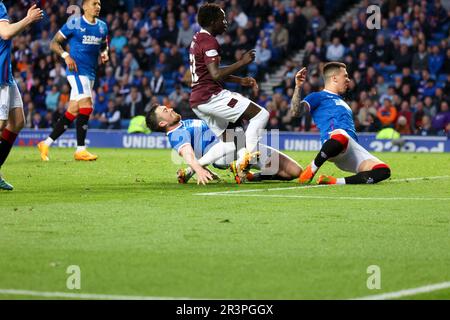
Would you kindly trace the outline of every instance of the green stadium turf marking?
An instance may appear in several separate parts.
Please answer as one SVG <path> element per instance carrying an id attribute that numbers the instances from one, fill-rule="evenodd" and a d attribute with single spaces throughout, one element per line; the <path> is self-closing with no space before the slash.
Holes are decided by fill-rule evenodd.
<path id="1" fill-rule="evenodd" d="M 446 289 L 450 288 L 450 282 L 443 282 L 441 283 L 433 284 L 415 288 L 402 290 L 400 291 L 375 295 L 368 296 L 354 299 L 355 300 L 380 300 L 395 299 L 404 297 L 411 296 L 423 293 L 429 293 L 434 291 Z"/>
<path id="2" fill-rule="evenodd" d="M 272 191 L 278 191 L 300 189 L 304 189 L 326 187 L 335 187 L 339 185 L 304 185 L 306 186 L 285 187 L 271 188 L 267 188 L 239 190 L 216 192 L 200 193 L 196 193 L 193 195 L 200 196 L 215 196 L 232 195 L 237 194 L 258 192 L 265 191 L 263 192 Z M 433 176 L 431 177 L 422 177 L 412 178 L 396 179 L 392 179 L 386 182 L 387 183 L 412 182 L 415 181 L 422 181 L 444 179 L 449 179 L 450 176 Z M 448 199 L 446 198 L 437 198 L 440 199 Z M 393 197 L 388 199 L 394 199 Z M 410 197 L 406 199 L 411 199 Z"/>
<path id="3" fill-rule="evenodd" d="M 44 298 L 57 298 L 80 299 L 103 300 L 193 300 L 194 298 L 180 297 L 166 297 L 144 296 L 113 295 L 101 294 L 77 293 L 55 292 L 46 292 L 25 290 L 7 289 L 0 289 L 0 295 L 25 296 L 32 296 Z M 196 298 L 194 300 L 205 300 Z"/>
<path id="4" fill-rule="evenodd" d="M 197 299 L 182 297 L 165 297 L 143 296 L 112 295 L 100 294 L 89 294 L 87 293 L 83 294 L 59 292 L 46 292 L 25 290 L 5 289 L 0 289 L 0 295 L 27 296 L 31 296 L 45 298 L 58 298 L 79 299 L 102 300 L 204 300 L 202 299 Z M 351 299 L 352 300 L 384 300 L 395 299 L 442 290 L 450 288 L 450 282 L 444 282 L 415 288 L 402 290 L 394 292 L 380 294 Z"/>
<path id="5" fill-rule="evenodd" d="M 312 199 L 316 199 L 339 200 L 368 200 L 391 201 L 397 201 L 401 200 L 412 201 L 450 201 L 450 197 L 448 198 L 434 198 L 412 197 L 344 197 L 322 196 L 317 196 L 295 195 L 277 195 L 255 194 L 215 194 L 215 196 L 221 196 L 244 197 L 254 197 L 265 198 L 263 197 L 272 198 L 291 198 Z"/>

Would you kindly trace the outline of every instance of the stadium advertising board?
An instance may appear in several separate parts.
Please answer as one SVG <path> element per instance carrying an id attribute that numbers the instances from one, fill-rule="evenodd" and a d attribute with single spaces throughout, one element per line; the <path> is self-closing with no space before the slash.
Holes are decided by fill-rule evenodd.
<path id="1" fill-rule="evenodd" d="M 87 145 L 91 147 L 108 148 L 125 148 L 148 149 L 169 149 L 170 146 L 165 135 L 160 133 L 144 134 L 129 134 L 124 131 L 113 131 L 91 130 L 88 135 L 87 141 Z M 369 151 L 380 152 L 435 152 L 439 153 L 446 152 L 450 152 L 450 141 L 445 137 L 430 137 L 404 136 L 401 141 L 381 140 L 377 140 L 374 134 L 365 134 L 359 136 L 359 141 L 361 145 Z M 316 151 L 320 150 L 320 139 L 318 134 L 313 134 L 286 132 L 278 132 L 279 142 L 277 144 L 281 150 L 292 151 Z M 34 146 L 40 141 L 44 140 L 49 134 L 49 130 L 23 130 L 16 141 L 16 145 L 21 146 Z M 54 146 L 59 147 L 76 147 L 77 143 L 75 131 L 69 130 L 59 139 L 55 142 Z"/>

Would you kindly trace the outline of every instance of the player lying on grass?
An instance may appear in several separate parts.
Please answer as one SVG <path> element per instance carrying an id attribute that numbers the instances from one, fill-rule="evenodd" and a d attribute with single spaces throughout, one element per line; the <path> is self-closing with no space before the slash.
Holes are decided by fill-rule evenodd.
<path id="1" fill-rule="evenodd" d="M 291 111 L 294 116 L 299 116 L 309 111 L 321 134 L 322 148 L 310 165 L 308 165 L 299 178 L 299 182 L 304 184 L 310 183 L 321 166 L 328 160 L 335 163 L 338 168 L 345 171 L 357 174 L 343 179 L 325 175 L 321 175 L 318 180 L 318 184 L 372 184 L 388 179 L 391 173 L 389 166 L 365 150 L 358 142 L 351 109 L 340 95 L 346 92 L 350 81 L 345 64 L 337 62 L 330 62 L 324 65 L 323 72 L 325 87 L 322 91 L 312 93 L 302 99 L 301 90 L 307 74 L 306 68 L 302 68 L 295 76 L 296 86 L 291 104 Z"/>
<path id="2" fill-rule="evenodd" d="M 205 167 L 212 165 L 220 169 L 229 169 L 231 163 L 235 162 L 234 156 L 236 149 L 234 144 L 226 143 L 216 137 L 204 121 L 195 119 L 182 120 L 180 115 L 173 110 L 164 106 L 155 105 L 146 115 L 146 122 L 148 127 L 153 131 L 165 132 L 173 149 L 177 151 L 184 159 L 189 166 L 187 169 L 181 169 L 177 172 L 179 183 L 187 183 L 191 177 L 195 174 L 197 175 L 197 183 L 205 184 L 217 177 Z M 270 147 L 262 145 L 259 146 L 261 155 L 253 167 L 263 170 L 259 173 L 246 172 L 246 180 L 253 182 L 267 180 L 292 180 L 296 178 L 301 174 L 302 170 L 301 166 L 286 155 Z M 242 182 L 237 179 L 237 183 Z"/>

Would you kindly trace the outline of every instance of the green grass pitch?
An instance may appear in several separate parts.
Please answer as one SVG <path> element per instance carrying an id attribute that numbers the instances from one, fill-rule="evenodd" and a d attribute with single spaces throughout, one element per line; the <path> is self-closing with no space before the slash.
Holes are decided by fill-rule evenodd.
<path id="1" fill-rule="evenodd" d="M 36 149 L 16 147 L 1 172 L 16 187 L 14 191 L 0 193 L 0 299 L 41 298 L 1 293 L 5 289 L 30 290 L 40 292 L 94 293 L 127 296 L 176 297 L 223 299 L 350 299 L 450 281 L 450 154 L 412 154 L 386 153 L 377 155 L 392 166 L 392 180 L 375 185 L 298 188 L 297 182 L 235 185 L 227 172 L 218 172 L 224 181 L 204 186 L 177 184 L 175 174 L 178 165 L 172 164 L 169 150 L 92 149 L 100 156 L 98 162 L 82 163 L 73 160 L 71 149 L 51 149 L 49 164 L 41 162 Z M 67 268 L 75 264 L 81 269 L 81 290 L 70 290 L 66 288 Z M 369 275 L 366 268 L 375 264 L 381 269 L 381 289 L 369 290 L 366 285 Z M 412 299 L 450 299 L 450 288 L 405 298 Z M 304 166 L 315 156 L 310 152 L 287 153 Z M 344 174 L 331 164 L 326 164 L 319 172 L 340 175 Z M 249 192 L 209 195 L 196 194 L 253 189 Z M 442 178 L 405 181 L 404 178 L 437 177 Z"/>

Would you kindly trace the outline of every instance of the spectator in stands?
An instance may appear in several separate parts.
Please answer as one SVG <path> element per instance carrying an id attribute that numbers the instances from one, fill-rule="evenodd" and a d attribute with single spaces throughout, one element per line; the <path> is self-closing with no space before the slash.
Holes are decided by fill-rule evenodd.
<path id="1" fill-rule="evenodd" d="M 177 45 L 185 48 L 189 47 L 191 42 L 194 35 L 194 31 L 191 26 L 188 17 L 186 13 L 182 13 L 181 16 L 181 25 L 179 28 L 177 41 Z"/>
<path id="2" fill-rule="evenodd" d="M 340 41 L 339 37 L 334 37 L 332 43 L 328 46 L 327 50 L 326 57 L 328 61 L 342 61 L 344 56 L 345 50 L 345 48 Z"/>
<path id="3" fill-rule="evenodd" d="M 258 65 L 259 75 L 261 75 L 265 74 L 268 70 L 269 64 L 272 54 L 268 46 L 268 42 L 265 38 L 261 43 L 256 46 L 256 52 L 255 63 Z"/>
<path id="4" fill-rule="evenodd" d="M 379 108 L 377 112 L 377 116 L 381 123 L 383 127 L 393 127 L 397 118 L 397 111 L 391 100 L 389 98 L 385 98 L 383 102 L 383 106 Z"/>
<path id="5" fill-rule="evenodd" d="M 275 22 L 275 27 L 272 33 L 271 38 L 272 47 L 277 58 L 280 59 L 285 57 L 288 46 L 289 40 L 289 35 L 287 29 L 282 26 L 281 22 Z"/>
<path id="6" fill-rule="evenodd" d="M 131 89 L 130 93 L 126 96 L 125 100 L 125 104 L 119 109 L 120 113 L 122 119 L 130 119 L 136 116 L 145 114 L 145 106 L 143 102 L 142 94 L 139 92 L 138 87 L 134 86 Z"/>
<path id="7" fill-rule="evenodd" d="M 439 46 L 435 45 L 432 48 L 432 52 L 430 56 L 429 57 L 429 70 L 430 74 L 436 77 L 439 75 L 444 64 L 444 57 L 442 53 L 440 51 Z"/>
<path id="8" fill-rule="evenodd" d="M 400 52 L 395 54 L 394 61 L 395 64 L 397 68 L 398 73 L 399 72 L 403 69 L 402 68 L 411 66 L 412 60 L 412 56 L 407 45 L 404 44 L 400 46 Z"/>
<path id="9" fill-rule="evenodd" d="M 119 110 L 117 108 L 114 101 L 110 100 L 108 103 L 108 107 L 107 111 L 103 113 L 99 119 L 101 123 L 100 128 L 103 129 L 120 129 L 121 127 L 121 114 Z"/>
<path id="10" fill-rule="evenodd" d="M 442 72 L 444 74 L 450 75 L 450 47 L 446 49 L 446 57 L 443 65 Z"/>
<path id="11" fill-rule="evenodd" d="M 395 127 L 395 131 L 396 131 L 402 135 L 409 135 L 411 134 L 411 130 L 408 124 L 407 119 L 403 116 L 399 116 L 396 123 Z"/>
<path id="12" fill-rule="evenodd" d="M 381 122 L 375 113 L 369 112 L 367 122 L 370 124 L 366 127 L 366 131 L 369 132 L 377 132 L 381 130 L 382 128 L 382 126 Z"/>
<path id="13" fill-rule="evenodd" d="M 440 110 L 434 117 L 432 121 L 432 126 L 435 131 L 440 135 L 445 135 L 445 130 L 448 125 L 450 122 L 450 113 L 449 106 L 447 101 L 442 101 L 440 105 Z"/>
<path id="14" fill-rule="evenodd" d="M 425 114 L 422 118 L 421 125 L 416 131 L 415 133 L 418 135 L 423 136 L 431 136 L 436 135 L 436 132 L 434 128 L 432 127 L 431 120 L 430 116 L 426 115 Z"/>
<path id="15" fill-rule="evenodd" d="M 160 95 L 164 94 L 165 90 L 164 85 L 164 78 L 159 69 L 155 69 L 154 72 L 154 73 L 150 81 L 150 87 L 152 91 L 155 95 Z"/>
<path id="16" fill-rule="evenodd" d="M 31 124 L 31 128 L 35 130 L 46 128 L 48 127 L 46 122 L 45 120 L 39 112 L 34 112 L 32 118 Z"/>
<path id="17" fill-rule="evenodd" d="M 46 94 L 45 102 L 46 108 L 48 111 L 52 111 L 56 110 L 59 101 L 60 93 L 58 90 L 58 88 L 55 84 L 53 87 L 52 85 L 51 91 Z"/>
<path id="18" fill-rule="evenodd" d="M 179 29 L 176 25 L 176 21 L 174 16 L 175 15 L 171 14 L 167 16 L 167 22 L 166 26 L 163 27 L 162 34 L 162 41 L 166 47 L 177 44 Z"/>
<path id="19" fill-rule="evenodd" d="M 124 36 L 121 28 L 119 28 L 114 31 L 114 35 L 112 39 L 110 44 L 111 48 L 114 48 L 118 54 L 121 54 L 122 51 L 124 46 L 127 45 L 128 41 L 126 37 Z"/>
<path id="20" fill-rule="evenodd" d="M 428 70 L 429 64 L 429 56 L 426 50 L 426 47 L 424 43 L 420 43 L 418 46 L 418 50 L 414 55 L 412 61 L 412 68 L 415 73 L 418 73 L 424 70 Z"/>

